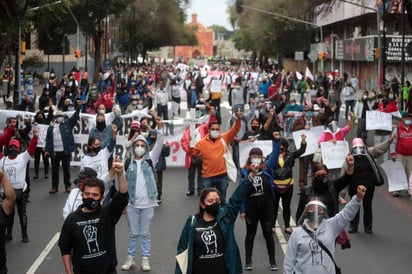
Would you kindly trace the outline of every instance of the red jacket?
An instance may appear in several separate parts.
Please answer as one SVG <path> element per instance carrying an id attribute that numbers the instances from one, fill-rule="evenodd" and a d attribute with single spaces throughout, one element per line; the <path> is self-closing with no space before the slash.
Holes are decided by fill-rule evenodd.
<path id="1" fill-rule="evenodd" d="M 412 125 L 408 128 L 404 125 L 403 121 L 401 121 L 398 128 L 396 149 L 396 153 L 407 156 L 412 155 Z"/>
<path id="2" fill-rule="evenodd" d="M 185 159 L 185 166 L 186 168 L 190 168 L 191 162 L 191 156 L 189 155 L 190 141 L 190 127 L 187 127 L 184 132 L 181 142 L 182 149 L 186 152 Z M 209 119 L 205 124 L 201 125 L 196 129 L 199 135 L 200 139 L 204 137 L 208 134 L 208 128 L 210 123 L 214 121 L 216 121 L 216 117 L 212 115 Z"/>

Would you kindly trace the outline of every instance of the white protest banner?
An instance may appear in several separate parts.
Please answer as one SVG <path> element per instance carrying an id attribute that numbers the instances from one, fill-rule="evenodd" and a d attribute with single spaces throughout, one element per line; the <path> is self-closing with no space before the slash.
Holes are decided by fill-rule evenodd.
<path id="1" fill-rule="evenodd" d="M 335 145 L 333 142 L 325 142 L 321 143 L 321 147 L 322 161 L 329 169 L 335 169 L 342 168 L 342 166 L 346 158 L 346 157 L 349 153 L 349 145 L 347 141 L 337 141 Z"/>
<path id="2" fill-rule="evenodd" d="M 181 138 L 182 138 L 185 126 L 182 119 L 178 120 L 170 120 L 163 121 L 164 126 L 162 130 L 164 141 L 169 143 L 171 150 L 170 156 L 166 157 L 167 167 L 183 167 L 185 160 L 185 153 L 181 147 L 180 142 Z M 74 126 L 73 131 L 75 142 L 75 150 L 72 155 L 71 166 L 80 166 L 80 162 L 82 157 L 86 152 L 90 129 L 94 126 L 96 117 L 95 115 L 85 114 L 81 113 L 80 118 Z M 116 140 L 116 145 L 113 154 L 121 156 L 122 159 L 125 159 L 126 151 L 125 145 L 126 141 L 126 136 L 129 132 L 131 122 L 141 116 L 141 113 L 136 112 L 136 113 L 127 114 L 121 116 L 123 124 L 122 128 L 118 133 Z M 22 116 L 27 115 L 33 118 L 35 114 L 30 112 L 18 111 L 0 110 L 0 125 L 3 120 L 3 125 L 8 117 L 19 117 L 19 125 L 23 125 Z M 47 125 L 43 126 L 38 125 L 40 133 L 43 132 L 39 137 L 45 140 L 45 136 L 48 127 Z M 110 113 L 106 115 L 106 124 L 113 120 L 114 114 Z M 67 116 L 71 117 L 74 112 L 66 112 Z M 43 146 L 45 141 L 41 141 Z"/>
<path id="3" fill-rule="evenodd" d="M 222 80 L 219 80 L 215 79 L 214 81 L 213 79 L 210 85 L 210 92 L 216 93 L 220 93 L 222 90 Z"/>
<path id="4" fill-rule="evenodd" d="M 405 170 L 402 165 L 400 161 L 395 161 L 389 160 L 381 164 L 381 166 L 386 175 L 388 179 L 388 191 L 390 192 L 403 190 L 407 190 L 408 188 L 408 184 L 406 175 Z"/>
<path id="5" fill-rule="evenodd" d="M 265 157 L 269 155 L 272 151 L 272 141 L 268 140 L 266 141 L 261 141 L 245 142 L 239 143 L 239 164 L 241 167 L 245 164 L 248 157 L 249 157 L 249 153 L 252 148 L 260 148 L 263 152 L 263 156 Z"/>
<path id="6" fill-rule="evenodd" d="M 307 145 L 306 150 L 304 154 L 300 157 L 303 157 L 309 155 L 314 154 L 317 149 L 319 148 L 318 141 L 321 135 L 324 130 L 324 126 L 316 126 L 318 127 L 314 127 L 309 130 L 304 129 L 293 132 L 292 133 L 296 148 L 298 149 L 300 148 L 301 140 L 301 135 L 304 134 L 308 137 L 306 139 Z"/>
<path id="7" fill-rule="evenodd" d="M 366 130 L 381 130 L 392 131 L 392 116 L 390 113 L 386 113 L 378 111 L 367 111 L 366 114 Z"/>

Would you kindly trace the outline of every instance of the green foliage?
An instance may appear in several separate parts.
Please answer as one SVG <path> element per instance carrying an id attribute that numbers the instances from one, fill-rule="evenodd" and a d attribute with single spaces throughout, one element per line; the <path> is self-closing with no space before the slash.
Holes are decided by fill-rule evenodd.
<path id="1" fill-rule="evenodd" d="M 32 55 L 34 56 L 26 57 L 25 58 L 21 66 L 25 71 L 28 70 L 34 70 L 37 68 L 41 68 L 43 65 L 43 60 L 42 56 L 38 55 Z"/>
<path id="2" fill-rule="evenodd" d="M 256 51 L 259 56 L 272 57 L 277 58 L 283 56 L 293 56 L 294 51 L 308 49 L 309 45 L 309 26 L 301 23 L 297 23 L 287 19 L 250 9 L 249 10 L 246 6 L 241 14 L 237 13 L 233 4 L 229 10 L 230 22 L 236 27 L 236 31 L 234 39 L 235 45 L 238 49 L 243 49 L 247 51 Z M 308 21 L 307 16 L 314 13 L 314 7 L 321 4 L 325 4 L 323 8 L 319 9 L 319 12 L 327 12 L 330 6 L 335 0 L 313 0 L 309 1 L 293 0 L 263 0 L 257 1 L 249 0 L 245 0 L 244 5 L 262 10 L 303 20 Z"/>
<path id="3" fill-rule="evenodd" d="M 184 44 L 196 44 L 197 41 L 193 31 L 186 27 L 185 22 L 186 17 L 185 10 L 190 1 L 186 0 L 146 0 L 144 1 L 136 1 L 121 15 L 122 19 L 121 24 L 124 28 L 121 34 L 121 40 L 124 41 L 123 46 L 123 50 L 129 52 L 132 58 L 136 58 L 140 54 L 144 56 L 148 50 L 156 49 L 162 46 Z"/>

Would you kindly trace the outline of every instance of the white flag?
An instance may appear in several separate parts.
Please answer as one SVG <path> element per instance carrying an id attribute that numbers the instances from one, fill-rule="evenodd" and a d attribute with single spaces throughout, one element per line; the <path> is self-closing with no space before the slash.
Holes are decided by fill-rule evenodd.
<path id="1" fill-rule="evenodd" d="M 305 76 L 313 81 L 314 79 L 314 78 L 311 72 L 307 66 L 306 69 Z"/>
<path id="2" fill-rule="evenodd" d="M 302 78 L 302 74 L 298 71 L 296 71 L 296 76 L 298 80 L 301 80 Z"/>

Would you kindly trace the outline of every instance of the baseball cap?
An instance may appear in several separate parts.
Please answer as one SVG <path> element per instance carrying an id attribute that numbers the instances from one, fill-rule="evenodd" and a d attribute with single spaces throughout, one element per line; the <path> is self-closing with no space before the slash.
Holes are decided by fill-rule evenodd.
<path id="1" fill-rule="evenodd" d="M 79 177 L 80 179 L 93 177 L 97 177 L 97 172 L 93 169 L 89 167 L 84 167 L 81 171 L 80 169 Z"/>
<path id="2" fill-rule="evenodd" d="M 133 129 L 140 129 L 141 127 L 139 121 L 135 120 L 131 122 L 133 123 L 130 124 L 130 128 Z"/>
<path id="3" fill-rule="evenodd" d="M 19 140 L 15 139 L 11 139 L 9 142 L 9 146 L 8 144 L 9 147 L 14 146 L 20 149 L 20 144 Z"/>

